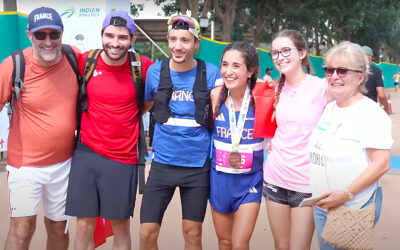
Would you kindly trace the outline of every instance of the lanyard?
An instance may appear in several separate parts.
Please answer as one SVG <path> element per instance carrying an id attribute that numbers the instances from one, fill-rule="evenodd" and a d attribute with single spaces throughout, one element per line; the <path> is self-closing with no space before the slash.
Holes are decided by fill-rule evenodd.
<path id="1" fill-rule="evenodd" d="M 229 119 L 231 132 L 232 150 L 233 151 L 238 151 L 239 146 L 243 129 L 251 98 L 250 93 L 250 88 L 247 86 L 244 97 L 242 103 L 239 116 L 237 121 L 236 123 L 236 118 L 234 106 L 233 101 L 230 95 L 230 92 L 228 91 L 229 114 Z"/>

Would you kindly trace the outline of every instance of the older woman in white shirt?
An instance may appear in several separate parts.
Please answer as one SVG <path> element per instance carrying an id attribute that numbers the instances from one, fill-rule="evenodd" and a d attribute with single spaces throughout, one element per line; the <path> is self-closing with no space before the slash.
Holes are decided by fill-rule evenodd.
<path id="1" fill-rule="evenodd" d="M 391 134 L 391 121 L 388 115 L 374 102 L 363 95 L 364 85 L 368 78 L 369 64 L 360 46 L 346 41 L 330 49 L 326 54 L 324 70 L 328 81 L 328 92 L 335 100 L 327 105 L 317 127 L 313 132 L 308 147 L 311 163 L 310 176 L 312 196 L 322 198 L 314 204 L 314 218 L 320 249 L 336 249 L 321 238 L 321 234 L 326 223 L 327 209 L 334 208 L 342 205 L 354 209 L 359 209 L 373 204 L 376 191 L 376 206 L 375 223 L 379 217 L 382 198 L 382 194 L 378 179 L 390 169 L 390 152 L 393 142 Z"/>

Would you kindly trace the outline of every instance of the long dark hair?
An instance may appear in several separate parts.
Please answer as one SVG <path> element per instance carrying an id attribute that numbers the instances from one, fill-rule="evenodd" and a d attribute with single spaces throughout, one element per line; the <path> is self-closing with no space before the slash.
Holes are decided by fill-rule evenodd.
<path id="1" fill-rule="evenodd" d="M 251 91 L 252 91 L 256 83 L 259 70 L 259 55 L 255 47 L 251 44 L 247 42 L 233 42 L 226 46 L 224 50 L 221 59 L 222 62 L 223 57 L 227 51 L 231 50 L 235 50 L 240 51 L 243 57 L 248 71 L 252 71 L 253 72 L 247 83 Z M 216 107 L 215 114 L 221 113 L 220 109 L 222 104 L 224 103 L 228 95 L 228 90 L 224 84 L 218 104 Z M 253 98 L 251 104 L 254 104 Z"/>
<path id="2" fill-rule="evenodd" d="M 308 53 L 308 46 L 307 42 L 304 37 L 299 31 L 286 29 L 279 32 L 273 36 L 272 41 L 279 37 L 284 37 L 290 39 L 298 50 L 304 50 Z M 279 80 L 277 90 L 275 94 L 274 110 L 275 110 L 280 98 L 280 94 L 284 84 L 286 78 L 284 74 L 281 74 L 281 76 Z M 311 68 L 308 55 L 306 52 L 306 56 L 302 59 L 302 66 L 305 67 L 308 74 L 311 72 Z"/>

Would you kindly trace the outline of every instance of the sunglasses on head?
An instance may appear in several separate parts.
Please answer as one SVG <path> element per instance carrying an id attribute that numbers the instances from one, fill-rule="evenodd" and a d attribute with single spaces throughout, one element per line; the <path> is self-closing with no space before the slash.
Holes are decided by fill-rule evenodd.
<path id="1" fill-rule="evenodd" d="M 335 71 L 337 75 L 342 78 L 343 77 L 345 77 L 347 75 L 348 71 L 359 72 L 357 73 L 362 73 L 362 71 L 353 69 L 351 69 L 343 67 L 334 68 L 334 67 L 325 66 L 323 68 L 325 72 L 326 77 L 331 77 Z"/>
<path id="2" fill-rule="evenodd" d="M 287 57 L 291 55 L 291 51 L 292 49 L 296 49 L 298 48 L 283 47 L 280 51 L 276 50 L 271 50 L 270 55 L 273 60 L 279 59 L 278 58 L 280 53 L 283 57 Z"/>
<path id="3" fill-rule="evenodd" d="M 182 29 L 189 30 L 189 28 L 192 29 L 196 29 L 196 25 L 194 23 L 190 18 L 183 16 L 177 16 L 172 18 L 168 21 L 168 25 L 172 25 L 172 29 Z"/>
<path id="4" fill-rule="evenodd" d="M 57 31 L 53 31 L 49 33 L 44 32 L 40 31 L 38 31 L 33 34 L 36 39 L 39 40 L 45 40 L 48 34 L 51 40 L 56 40 L 60 38 L 61 34 L 61 32 Z"/>

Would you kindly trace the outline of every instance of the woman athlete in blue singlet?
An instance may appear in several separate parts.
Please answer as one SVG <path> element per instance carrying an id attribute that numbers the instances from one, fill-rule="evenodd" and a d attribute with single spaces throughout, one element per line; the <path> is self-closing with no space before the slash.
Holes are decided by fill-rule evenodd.
<path id="1" fill-rule="evenodd" d="M 216 88 L 211 92 L 211 97 L 215 114 L 214 124 L 213 139 L 212 165 L 210 177 L 210 201 L 212 209 L 212 215 L 216 232 L 218 237 L 219 249 L 230 249 L 234 246 L 244 249 L 249 249 L 249 242 L 255 226 L 259 211 L 262 194 L 263 166 L 263 157 L 264 139 L 253 139 L 254 111 L 254 102 L 251 92 L 256 83 L 259 65 L 258 53 L 254 46 L 245 42 L 235 42 L 228 45 L 223 52 L 221 63 L 221 72 L 224 82 L 224 86 Z"/>

